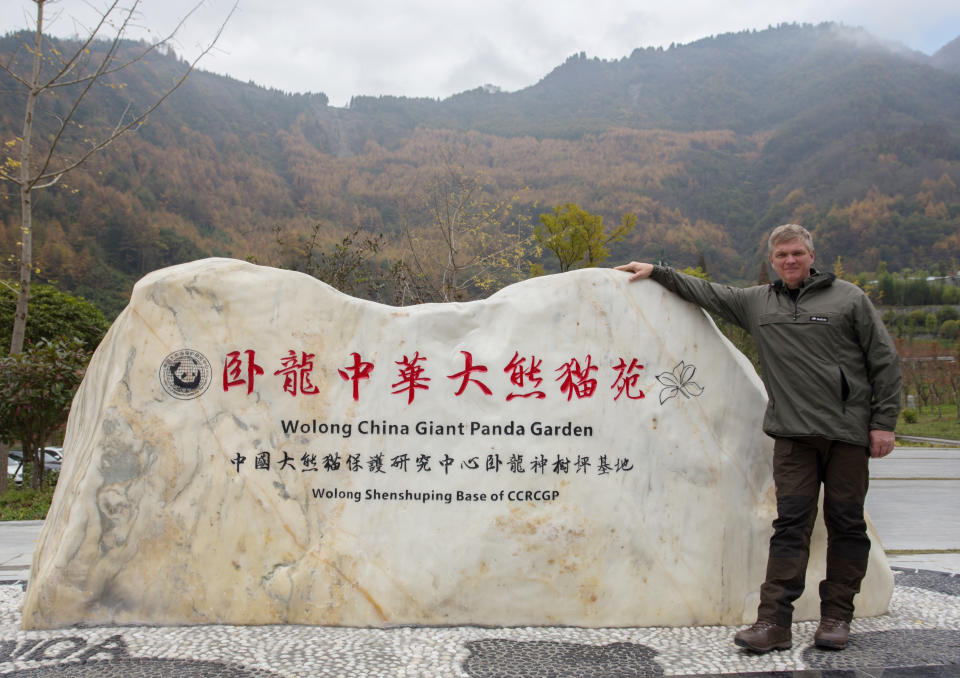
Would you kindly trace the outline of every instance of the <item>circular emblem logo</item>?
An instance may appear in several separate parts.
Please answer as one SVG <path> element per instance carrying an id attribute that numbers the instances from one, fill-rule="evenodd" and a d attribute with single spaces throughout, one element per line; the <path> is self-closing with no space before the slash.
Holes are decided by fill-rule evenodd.
<path id="1" fill-rule="evenodd" d="M 159 372 L 159 379 L 165 391 L 174 398 L 186 400 L 196 398 L 203 394 L 212 381 L 212 370 L 209 362 L 203 354 L 197 351 L 189 349 L 182 349 L 168 355 L 162 362 Z"/>

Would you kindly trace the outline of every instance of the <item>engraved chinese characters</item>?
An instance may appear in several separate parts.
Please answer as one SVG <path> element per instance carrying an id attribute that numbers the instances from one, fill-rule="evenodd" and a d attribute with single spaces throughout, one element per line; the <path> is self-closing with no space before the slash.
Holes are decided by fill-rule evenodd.
<path id="1" fill-rule="evenodd" d="M 649 625 L 737 623 L 755 612 L 773 509 L 768 439 L 759 431 L 765 396 L 744 358 L 734 353 L 703 314 L 653 283 L 627 285 L 626 276 L 612 271 L 582 271 L 521 282 L 479 302 L 394 308 L 350 298 L 307 276 L 226 260 L 205 260 L 156 272 L 143 279 L 94 358 L 74 404 L 64 447 L 64 469 L 37 550 L 22 615 L 27 628 L 108 623 L 492 624 Z M 892 581 L 878 548 L 857 609 L 870 615 L 885 611 Z M 817 616 L 815 596 L 800 606 L 799 618 Z M 822 532 L 816 532 L 813 550 L 822 549 Z"/>
<path id="2" fill-rule="evenodd" d="M 575 356 L 556 367 L 557 391 L 568 400 L 593 397 L 599 380 L 590 374 L 600 370 L 589 352 L 582 363 Z M 273 376 L 283 376 L 282 390 L 292 396 L 319 394 L 319 389 L 310 382 L 314 367 L 315 353 L 298 352 L 291 348 L 280 360 L 281 368 L 273 372 Z M 393 395 L 403 395 L 411 405 L 418 390 L 430 390 L 432 378 L 428 376 L 427 357 L 416 351 L 412 357 L 405 355 L 395 362 L 396 367 L 393 377 L 399 380 L 391 384 Z M 252 393 L 256 377 L 264 374 L 263 367 L 257 364 L 257 351 L 253 349 L 229 351 L 223 364 L 223 391 L 242 386 L 248 395 Z M 539 389 L 544 379 L 539 376 L 543 361 L 534 355 L 529 356 L 529 366 L 523 366 L 527 359 L 516 351 L 502 371 L 507 374 L 497 380 L 503 385 L 523 389 L 526 382 L 530 387 Z M 618 357 L 618 364 L 607 366 L 614 374 L 610 389 L 615 389 L 614 401 L 626 393 L 629 399 L 645 398 L 644 392 L 638 387 L 639 372 L 645 367 L 634 357 L 628 366 L 623 357 Z M 470 384 L 486 396 L 495 396 L 488 384 L 496 375 L 486 378 L 486 382 L 472 374 L 489 372 L 486 365 L 474 363 L 473 352 L 461 350 L 464 366 L 462 370 L 445 376 L 460 385 L 450 393 L 454 396 L 461 396 Z M 364 360 L 358 352 L 350 352 L 351 363 L 336 370 L 341 379 L 352 384 L 352 400 L 360 401 L 360 380 L 369 380 L 375 364 Z M 547 398 L 544 390 L 533 390 L 523 394 L 510 389 L 504 397 L 508 401 L 518 397 Z"/>

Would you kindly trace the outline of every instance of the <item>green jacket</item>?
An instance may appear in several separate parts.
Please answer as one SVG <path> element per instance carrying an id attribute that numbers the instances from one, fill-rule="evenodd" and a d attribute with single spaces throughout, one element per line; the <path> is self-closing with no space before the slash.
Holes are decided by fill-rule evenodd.
<path id="1" fill-rule="evenodd" d="M 762 429 L 769 435 L 786 437 L 815 435 L 869 447 L 869 430 L 894 431 L 900 408 L 901 369 L 896 349 L 871 302 L 857 286 L 816 271 L 803 282 L 795 302 L 782 282 L 742 289 L 713 283 L 656 265 L 652 278 L 678 295 L 744 328 L 756 339 L 763 379 L 769 398 Z"/>

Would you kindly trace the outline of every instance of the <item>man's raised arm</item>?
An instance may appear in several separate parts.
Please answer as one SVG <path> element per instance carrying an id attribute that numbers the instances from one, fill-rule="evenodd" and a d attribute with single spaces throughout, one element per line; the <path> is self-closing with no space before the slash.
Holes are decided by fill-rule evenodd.
<path id="1" fill-rule="evenodd" d="M 743 299 L 743 289 L 712 283 L 694 276 L 687 275 L 670 267 L 658 266 L 648 263 L 633 261 L 627 264 L 616 266 L 615 270 L 631 273 L 629 281 L 651 278 L 684 299 L 700 306 L 742 327 L 747 327 L 746 311 Z"/>

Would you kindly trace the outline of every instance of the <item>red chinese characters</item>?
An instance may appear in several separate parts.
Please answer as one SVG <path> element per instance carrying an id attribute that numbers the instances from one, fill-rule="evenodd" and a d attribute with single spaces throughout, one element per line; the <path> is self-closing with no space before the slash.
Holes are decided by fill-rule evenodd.
<path id="1" fill-rule="evenodd" d="M 622 395 L 626 395 L 628 399 L 641 399 L 645 397 L 644 393 L 638 386 L 640 376 L 638 371 L 643 369 L 643 365 L 635 358 L 632 359 L 629 367 L 621 356 L 619 364 L 612 367 L 617 373 L 617 377 L 611 387 L 617 391 L 614 400 L 618 400 Z"/>
<path id="2" fill-rule="evenodd" d="M 245 368 L 240 351 L 233 351 L 228 353 L 225 361 L 223 373 L 223 388 L 224 392 L 235 386 L 246 385 L 248 395 L 253 391 L 255 376 L 264 374 L 263 368 L 255 363 L 255 350 L 245 350 L 246 362 Z"/>
<path id="3" fill-rule="evenodd" d="M 515 354 L 503 371 L 509 375 L 510 384 L 520 389 L 527 388 L 527 381 L 535 389 L 525 393 L 510 392 L 506 397 L 507 401 L 517 398 L 526 398 L 533 397 L 537 399 L 544 399 L 547 395 L 538 389 L 543 380 L 539 375 L 542 360 L 537 360 L 536 356 L 531 355 L 529 365 L 524 365 L 527 359 L 519 356 L 519 352 L 515 350 Z"/>
<path id="4" fill-rule="evenodd" d="M 585 362 L 582 366 L 577 359 L 573 358 L 555 371 L 560 372 L 560 376 L 554 381 L 561 381 L 561 392 L 567 395 L 567 400 L 570 401 L 575 396 L 579 399 L 592 397 L 597 387 L 597 379 L 590 377 L 591 372 L 598 371 L 598 367 L 592 364 L 592 355 L 587 354 Z"/>
<path id="5" fill-rule="evenodd" d="M 488 367 L 476 361 L 472 351 L 460 350 L 463 361 L 463 368 L 445 376 L 458 384 L 442 392 L 444 396 L 459 397 L 474 389 L 484 396 L 502 395 L 508 403 L 516 398 L 542 400 L 548 397 L 541 374 L 544 361 L 532 353 L 522 357 L 517 349 L 502 370 L 504 376 L 480 377 L 489 372 Z M 569 402 L 594 397 L 599 380 L 612 373 L 610 385 L 614 400 L 639 400 L 646 397 L 640 383 L 644 367 L 639 358 L 632 357 L 629 362 L 621 356 L 616 364 L 602 368 L 594 363 L 592 355 L 587 353 L 582 361 L 574 356 L 553 370 L 558 376 L 553 380 L 560 385 L 553 387 Z M 282 378 L 282 390 L 293 396 L 319 394 L 319 389 L 311 380 L 317 354 L 291 349 L 280 360 L 281 367 L 272 373 Z M 412 356 L 404 355 L 393 363 L 398 366 L 396 381 L 391 384 L 392 395 L 406 395 L 407 404 L 412 404 L 419 392 L 429 390 L 431 380 L 425 366 L 428 358 L 417 350 Z M 264 374 L 264 369 L 256 361 L 256 350 L 231 351 L 226 355 L 223 371 L 223 390 L 245 386 L 248 395 L 253 392 L 256 377 Z M 337 368 L 340 378 L 351 384 L 353 401 L 360 401 L 361 382 L 371 382 L 375 364 L 365 360 L 359 352 L 350 352 L 350 364 Z"/>
<path id="6" fill-rule="evenodd" d="M 359 353 L 353 352 L 351 354 L 353 361 L 352 365 L 338 370 L 338 373 L 342 379 L 352 382 L 352 396 L 354 401 L 359 401 L 359 384 L 360 380 L 365 379 L 369 380 L 374 367 L 373 363 L 363 361 Z"/>
<path id="7" fill-rule="evenodd" d="M 471 378 L 471 374 L 475 372 L 484 373 L 488 371 L 487 367 L 482 365 L 473 365 L 473 357 L 471 353 L 467 351 L 460 351 L 465 360 L 465 368 L 460 372 L 446 376 L 450 379 L 461 379 L 460 388 L 453 394 L 456 396 L 461 396 L 469 383 L 473 383 L 477 385 L 483 394 L 488 396 L 492 395 L 492 391 L 482 382 L 477 379 Z"/>
<path id="8" fill-rule="evenodd" d="M 281 359 L 282 368 L 273 373 L 284 377 L 283 390 L 293 396 L 297 396 L 298 392 L 307 395 L 313 395 L 318 393 L 319 389 L 310 382 L 310 373 L 313 369 L 313 361 L 315 354 L 302 352 L 298 361 L 297 352 L 291 349 L 285 357 Z"/>
<path id="9" fill-rule="evenodd" d="M 392 394 L 400 394 L 406 392 L 408 397 L 408 404 L 413 403 L 417 389 L 427 390 L 429 387 L 425 382 L 431 381 L 431 378 L 422 376 L 426 369 L 418 364 L 418 363 L 427 361 L 426 357 L 420 356 L 418 350 L 412 359 L 407 356 L 403 356 L 402 360 L 395 363 L 400 366 L 399 374 L 400 380 L 391 386 L 395 389 Z"/>

